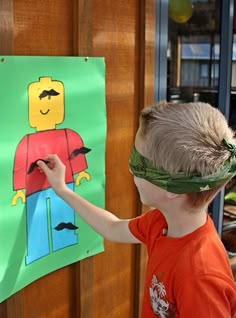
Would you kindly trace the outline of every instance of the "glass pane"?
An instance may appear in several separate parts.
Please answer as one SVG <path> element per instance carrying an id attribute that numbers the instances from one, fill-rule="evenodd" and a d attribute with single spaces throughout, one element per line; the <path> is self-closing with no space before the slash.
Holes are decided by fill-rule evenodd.
<path id="1" fill-rule="evenodd" d="M 236 239 L 236 177 L 234 177 L 226 187 L 225 191 L 224 210 L 224 222 L 222 236 L 222 240 L 230 256 L 230 260 L 232 267 L 233 273 L 236 281 L 236 243 L 235 245 Z M 233 34 L 232 62 L 231 84 L 230 101 L 230 109 L 229 124 L 235 131 L 236 127 L 236 34 Z M 234 12 L 234 21 L 233 25 L 234 25 L 233 33 L 236 33 L 236 17 Z"/>
<path id="2" fill-rule="evenodd" d="M 219 1 L 215 0 L 191 0 L 174 0 L 169 2 L 169 7 L 173 4 L 176 15 L 169 14 L 168 39 L 168 72 L 167 95 L 167 99 L 176 103 L 180 102 L 201 101 L 207 102 L 217 107 L 218 84 L 219 72 L 220 41 L 219 28 L 220 23 L 219 12 Z M 179 23 L 178 15 L 184 16 L 184 5 L 187 11 L 187 5 L 191 5 L 192 9 L 192 14 L 184 23 Z M 179 7 L 175 8 L 178 2 Z"/>
<path id="3" fill-rule="evenodd" d="M 232 61 L 232 69 L 231 88 L 230 107 L 230 116 L 229 123 L 231 127 L 235 130 L 236 130 L 236 34 L 233 34 L 233 42 Z M 234 21 L 235 21 L 236 20 L 235 13 L 234 16 Z M 236 33 L 235 27 L 234 27 L 234 33 Z M 234 26 L 236 25 L 236 23 L 234 22 Z"/>

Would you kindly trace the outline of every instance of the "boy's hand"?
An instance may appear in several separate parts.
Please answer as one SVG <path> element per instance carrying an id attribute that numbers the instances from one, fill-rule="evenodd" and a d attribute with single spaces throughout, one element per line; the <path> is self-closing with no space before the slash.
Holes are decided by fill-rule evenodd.
<path id="1" fill-rule="evenodd" d="M 65 169 L 66 171 L 65 165 L 64 165 L 56 154 L 50 154 L 45 157 L 44 160 L 48 162 L 47 165 L 45 162 L 41 160 L 37 161 L 37 165 L 40 172 L 44 172 L 46 176 L 49 183 L 57 193 L 61 191 L 66 187 L 65 182 Z"/>

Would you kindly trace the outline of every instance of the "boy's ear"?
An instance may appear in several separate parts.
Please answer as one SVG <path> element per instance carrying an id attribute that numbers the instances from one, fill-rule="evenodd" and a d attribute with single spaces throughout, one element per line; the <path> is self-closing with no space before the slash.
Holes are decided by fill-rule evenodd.
<path id="1" fill-rule="evenodd" d="M 167 199 L 171 199 L 169 200 L 174 199 L 180 196 L 180 194 L 177 194 L 166 191 L 166 195 Z"/>

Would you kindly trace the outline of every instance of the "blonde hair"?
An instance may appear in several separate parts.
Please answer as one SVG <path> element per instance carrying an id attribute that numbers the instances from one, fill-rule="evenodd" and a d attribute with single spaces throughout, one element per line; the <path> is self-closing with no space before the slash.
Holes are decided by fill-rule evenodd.
<path id="1" fill-rule="evenodd" d="M 222 143 L 223 138 L 229 142 L 235 144 L 234 133 L 229 127 L 225 118 L 219 110 L 206 103 L 188 103 L 176 104 L 164 102 L 160 102 L 152 106 L 144 108 L 140 117 L 140 136 L 145 138 L 144 148 L 145 156 L 154 163 L 154 165 L 168 172 L 169 174 L 174 175 L 179 172 L 183 172 L 187 174 L 196 173 L 202 176 L 208 175 L 221 169 L 225 162 L 230 156 L 229 152 Z M 214 189 L 189 195 L 190 200 L 194 206 L 205 204 L 210 202 L 222 187 L 219 187 Z"/>

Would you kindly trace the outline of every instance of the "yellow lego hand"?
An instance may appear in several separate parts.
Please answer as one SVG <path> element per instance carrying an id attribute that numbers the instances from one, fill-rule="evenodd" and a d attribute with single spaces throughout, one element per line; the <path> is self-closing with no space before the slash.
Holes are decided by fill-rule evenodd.
<path id="1" fill-rule="evenodd" d="M 18 199 L 21 199 L 22 203 L 25 203 L 25 193 L 21 190 L 17 190 L 16 194 L 13 196 L 11 203 L 11 205 L 14 205 L 12 206 L 16 205 Z"/>
<path id="2" fill-rule="evenodd" d="M 88 181 L 92 180 L 91 179 L 90 175 L 88 175 L 90 174 L 84 171 L 82 171 L 82 173 L 81 171 L 77 177 L 76 176 L 75 184 L 76 186 L 80 185 L 80 182 L 82 178 L 84 178 Z"/>

